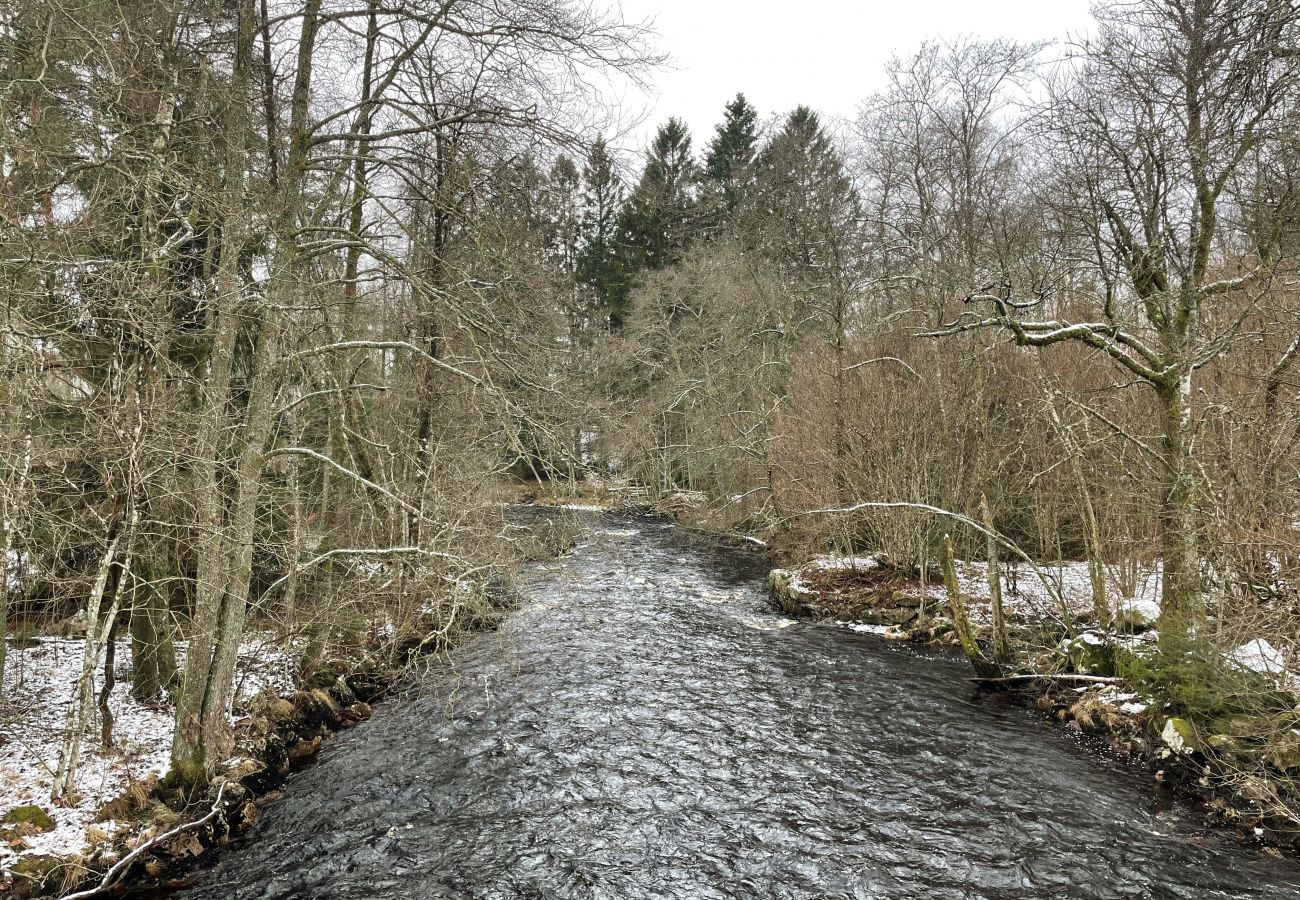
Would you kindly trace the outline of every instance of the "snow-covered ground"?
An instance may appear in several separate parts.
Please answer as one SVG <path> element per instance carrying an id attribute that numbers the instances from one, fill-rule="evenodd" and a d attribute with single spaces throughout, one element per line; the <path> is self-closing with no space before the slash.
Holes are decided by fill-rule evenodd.
<path id="1" fill-rule="evenodd" d="M 116 679 L 108 705 L 114 717 L 114 748 L 106 749 L 101 745 L 98 709 L 82 744 L 74 797 L 57 806 L 50 802 L 66 718 L 84 655 L 83 639 L 49 637 L 24 646 L 10 643 L 0 706 L 0 816 L 16 806 L 36 804 L 49 813 L 55 825 L 51 831 L 22 838 L 21 846 L 0 845 L 0 870 L 8 870 L 23 854 L 72 855 L 124 826 L 116 822 L 96 822 L 102 805 L 121 796 L 131 783 L 164 774 L 168 767 L 174 726 L 174 707 L 145 705 L 130 696 L 130 641 L 120 641 L 116 650 Z M 242 643 L 236 683 L 237 709 L 265 688 L 286 694 L 292 687 L 293 658 L 280 635 L 254 632 Z M 184 643 L 177 645 L 178 662 L 183 665 Z M 96 673 L 94 692 L 98 696 L 100 672 Z"/>
<path id="2" fill-rule="evenodd" d="M 1071 618 L 1082 617 L 1092 610 L 1092 587 L 1087 563 L 1082 560 L 1040 565 L 1037 572 L 1030 565 L 1002 563 L 1001 569 L 1003 609 L 1009 619 L 1025 622 L 1061 617 L 1063 603 Z M 1152 622 L 1159 613 L 1160 570 L 1157 566 L 1122 580 L 1112 572 L 1106 573 L 1108 599 L 1113 611 L 1133 610 Z M 991 621 L 991 603 L 986 562 L 958 561 L 955 566 L 970 618 L 977 624 L 988 625 Z M 867 573 L 882 566 L 881 557 L 823 555 L 791 572 L 791 587 L 797 591 L 815 591 L 809 579 L 818 571 L 840 572 L 849 570 Z M 917 583 L 913 589 L 928 600 L 942 602 L 947 597 L 941 581 L 932 580 L 923 585 Z M 1130 589 L 1121 588 L 1122 581 L 1129 581 Z"/>
<path id="3" fill-rule="evenodd" d="M 1003 609 L 1008 618 L 1029 621 L 1050 617 L 1060 617 L 1063 603 L 1070 618 L 1082 617 L 1093 609 L 1091 578 L 1086 561 L 1067 561 L 1040 565 L 1037 572 L 1028 565 L 1003 563 L 1001 567 Z M 1127 587 L 1109 571 L 1106 578 L 1108 602 L 1113 612 L 1127 609 L 1139 611 L 1152 621 L 1157 616 L 1161 577 L 1160 570 L 1158 566 L 1138 573 Z M 985 623 L 991 622 L 991 602 L 988 584 L 988 568 L 986 562 L 959 562 L 956 567 L 963 594 L 970 599 L 972 619 Z M 942 584 L 937 589 L 942 597 Z"/>
<path id="4" fill-rule="evenodd" d="M 1004 612 L 1009 620 L 1023 623 L 1060 618 L 1063 603 L 1072 621 L 1086 617 L 1092 612 L 1092 587 L 1087 563 L 1081 560 L 1043 565 L 1037 573 L 1027 564 L 1009 565 L 1004 563 L 1001 571 Z M 1106 574 L 1108 601 L 1113 615 L 1126 615 L 1150 628 L 1157 621 L 1160 611 L 1161 570 L 1159 565 L 1120 578 L 1110 569 Z M 1293 649 L 1279 649 L 1262 637 L 1250 640 L 1223 655 L 1225 662 L 1233 668 L 1269 679 L 1283 690 L 1300 690 L 1300 653 Z M 813 583 L 817 572 L 870 571 L 880 568 L 883 560 L 876 556 L 827 556 L 817 557 L 789 574 L 791 589 L 814 594 L 818 589 Z M 991 602 L 985 562 L 957 562 L 955 566 L 971 621 L 984 627 L 991 624 Z M 1149 630 L 1144 634 L 1103 636 L 1096 632 L 1085 632 L 1078 637 L 1087 642 L 1114 640 L 1140 650 L 1154 645 L 1156 632 Z M 837 625 L 862 633 L 898 638 L 907 632 L 899 627 L 837 620 Z M 927 601 L 946 602 L 946 593 L 941 583 L 929 582 L 923 588 Z M 1140 710 L 1133 709 L 1128 697 L 1115 705 L 1128 715 Z M 922 593 L 922 585 L 915 584 L 914 591 Z"/>

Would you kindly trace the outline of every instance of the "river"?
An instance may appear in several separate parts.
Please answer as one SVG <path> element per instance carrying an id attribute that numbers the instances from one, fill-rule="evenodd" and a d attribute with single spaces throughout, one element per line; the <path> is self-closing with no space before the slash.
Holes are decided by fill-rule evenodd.
<path id="1" fill-rule="evenodd" d="M 317 765 L 298 774 L 252 832 L 221 855 L 184 898 L 533 898 L 587 900 L 753 898 L 1267 898 L 1297 896 L 1300 867 L 1200 824 L 1194 811 L 1155 796 L 1150 776 L 1079 742 L 1028 710 L 975 692 L 965 662 L 839 629 L 790 621 L 767 603 L 761 561 L 659 522 L 582 513 L 590 530 L 572 555 L 528 570 L 523 586 L 530 600 L 498 633 L 477 636 L 436 665 L 412 697 L 385 705 L 369 723 L 334 740 Z"/>

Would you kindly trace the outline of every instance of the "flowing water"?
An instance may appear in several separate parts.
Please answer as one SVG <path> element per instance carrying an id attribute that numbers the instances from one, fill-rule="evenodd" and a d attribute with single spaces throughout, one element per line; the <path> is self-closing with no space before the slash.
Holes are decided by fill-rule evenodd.
<path id="1" fill-rule="evenodd" d="M 559 898 L 615 900 L 674 898 L 1265 898 L 1296 896 L 1300 867 L 1197 824 L 1194 812 L 1156 799 L 1149 777 L 1086 747 L 1030 712 L 974 692 L 964 661 L 922 653 L 872 636 L 787 620 L 768 605 L 759 562 L 656 522 L 587 515 L 592 530 L 574 553 L 525 576 L 530 602 L 497 634 L 480 636 L 456 651 L 411 700 L 388 704 L 370 723 L 335 740 L 319 764 L 295 776 L 282 800 L 183 898 Z"/>

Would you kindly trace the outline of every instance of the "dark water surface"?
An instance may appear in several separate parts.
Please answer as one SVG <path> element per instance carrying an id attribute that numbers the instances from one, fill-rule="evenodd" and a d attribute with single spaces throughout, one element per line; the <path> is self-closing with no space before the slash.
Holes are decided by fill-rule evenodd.
<path id="1" fill-rule="evenodd" d="M 384 707 L 370 723 L 337 739 L 318 765 L 298 775 L 257 827 L 184 898 L 601 898 L 1222 898 L 1296 897 L 1300 868 L 1198 826 L 1193 812 L 1155 802 L 1148 777 L 1084 748 L 1025 710 L 976 695 L 963 661 L 924 655 L 878 638 L 789 621 L 770 609 L 759 564 L 657 523 L 588 515 L 592 531 L 573 555 L 528 574 L 526 588 L 533 601 L 499 633 L 476 638 L 430 677 L 417 699 Z"/>

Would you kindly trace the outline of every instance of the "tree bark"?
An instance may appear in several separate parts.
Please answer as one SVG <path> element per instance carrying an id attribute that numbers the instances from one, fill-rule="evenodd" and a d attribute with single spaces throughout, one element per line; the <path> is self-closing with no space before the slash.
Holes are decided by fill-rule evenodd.
<path id="1" fill-rule="evenodd" d="M 1186 370 L 1177 380 L 1157 387 L 1163 426 L 1162 445 L 1165 467 L 1161 516 L 1162 526 L 1163 575 L 1162 602 L 1159 626 L 1162 644 L 1180 646 L 1186 641 L 1189 631 L 1204 615 L 1199 545 L 1195 468 L 1191 450 L 1191 372 Z"/>
<path id="2" fill-rule="evenodd" d="M 239 329 L 238 314 L 244 283 L 237 264 L 245 242 L 245 178 L 248 130 L 247 93 L 252 37 L 252 12 L 250 0 L 241 0 L 225 133 L 224 188 L 220 257 L 215 278 L 215 305 L 208 324 L 215 332 L 207 376 L 200 390 L 201 413 L 192 472 L 197 509 L 199 540 L 194 612 L 190 626 L 189 648 L 177 706 L 177 721 L 172 750 L 172 777 L 187 783 L 203 783 L 213 769 L 226 727 L 219 722 L 216 735 L 209 730 L 215 719 L 208 707 L 222 692 L 213 685 L 219 677 L 217 652 L 231 574 L 229 559 L 233 552 L 227 522 L 227 492 L 222 476 L 224 452 L 223 437 L 229 427 L 230 390 Z"/>
<path id="3" fill-rule="evenodd" d="M 980 508 L 986 530 L 986 542 L 987 578 L 992 610 L 992 645 L 994 661 L 1000 664 L 1004 663 L 1010 658 L 1003 610 L 999 561 L 999 548 L 995 535 L 993 518 L 986 495 L 982 494 Z"/>

